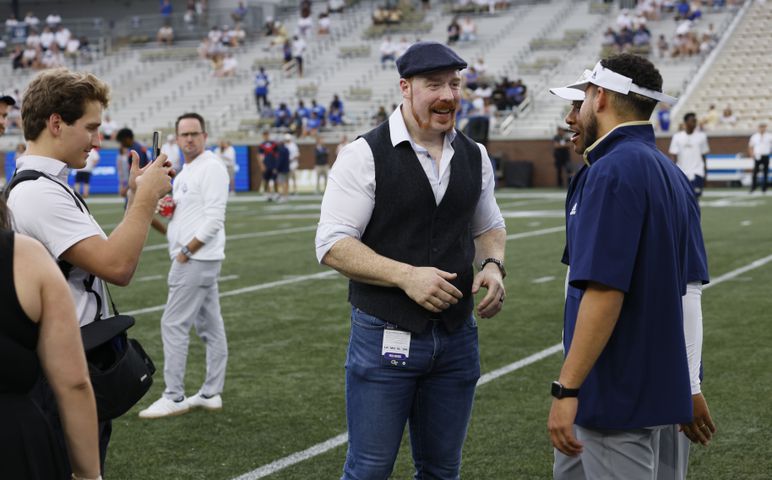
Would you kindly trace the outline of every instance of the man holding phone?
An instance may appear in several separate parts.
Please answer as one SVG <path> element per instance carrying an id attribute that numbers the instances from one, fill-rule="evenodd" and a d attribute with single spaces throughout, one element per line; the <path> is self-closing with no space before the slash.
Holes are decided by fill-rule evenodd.
<path id="1" fill-rule="evenodd" d="M 204 119 L 196 113 L 185 113 L 178 118 L 176 124 L 177 141 L 184 156 L 185 166 L 175 180 L 173 194 L 175 208 L 168 225 L 167 235 L 172 263 L 168 277 L 169 289 L 166 307 L 161 320 L 161 329 L 164 352 L 164 375 L 165 389 L 161 398 L 139 413 L 140 418 L 152 419 L 183 414 L 194 408 L 217 410 L 222 408 L 221 394 L 224 384 L 228 352 L 223 320 L 220 309 L 217 279 L 224 259 L 225 237 L 224 222 L 230 182 L 227 170 L 215 154 L 205 149 L 207 137 Z M 187 399 L 185 395 L 184 382 L 190 329 L 193 325 L 206 347 L 206 374 L 204 383 L 197 393 Z"/>
<path id="2" fill-rule="evenodd" d="M 65 67 L 43 71 L 33 79 L 25 92 L 22 107 L 23 130 L 28 149 L 17 161 L 17 173 L 32 170 L 43 174 L 37 179 L 18 183 L 8 194 L 8 206 L 13 211 L 15 231 L 38 239 L 59 263 L 67 278 L 81 326 L 89 324 L 101 317 L 109 316 L 103 282 L 124 286 L 128 285 L 137 267 L 158 200 L 171 189 L 171 172 L 164 155 L 141 169 L 135 151 L 128 188 L 128 204 L 123 221 L 107 236 L 87 209 L 83 200 L 66 184 L 70 169 L 84 168 L 90 149 L 100 147 L 99 129 L 103 111 L 109 100 L 109 87 L 93 74 L 69 72 Z M 64 436 L 52 391 L 46 384 L 41 382 L 32 397 L 47 417 L 57 435 L 62 454 L 66 458 Z M 100 460 L 103 468 L 112 428 L 111 421 L 99 421 Z"/>

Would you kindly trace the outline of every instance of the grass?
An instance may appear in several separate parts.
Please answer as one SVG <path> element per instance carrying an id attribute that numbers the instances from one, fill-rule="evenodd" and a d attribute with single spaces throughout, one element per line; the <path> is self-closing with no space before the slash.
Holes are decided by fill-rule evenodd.
<path id="1" fill-rule="evenodd" d="M 116 421 L 106 467 L 107 479 L 230 479 L 345 432 L 344 362 L 348 333 L 347 281 L 337 274 L 221 298 L 230 351 L 223 411 L 216 413 L 193 412 L 183 416 L 152 421 L 139 420 L 136 413 L 157 398 L 163 389 L 159 311 L 137 315 L 137 325 L 131 330 L 158 364 L 154 387 L 138 406 Z M 705 323 L 705 393 L 720 431 L 709 448 L 693 448 L 689 477 L 699 479 L 763 479 L 772 469 L 768 446 L 772 444 L 771 388 L 768 366 L 772 353 L 772 334 L 768 327 L 772 262 L 704 291 L 703 300 Z M 552 453 L 546 433 L 546 419 L 550 402 L 548 387 L 559 371 L 561 359 L 559 353 L 479 387 L 464 453 L 462 479 L 550 479 Z M 481 363 L 483 373 L 494 370 L 560 342 L 564 267 L 559 263 L 565 234 L 558 232 L 511 240 L 507 246 L 507 304 L 500 316 L 480 322 Z M 226 233 L 242 237 L 228 241 L 222 272 L 221 292 L 328 271 L 316 263 L 313 245 L 319 198 L 302 197 L 280 206 L 261 202 L 234 202 L 229 205 Z M 772 197 L 740 197 L 727 190 L 725 199 L 713 196 L 705 199 L 702 220 L 713 278 L 772 254 L 772 219 L 769 214 Z M 508 234 L 562 226 L 563 199 L 554 190 L 499 193 L 499 202 L 507 216 Z M 123 312 L 165 304 L 169 260 L 164 248 L 145 251 L 131 287 L 111 289 L 116 302 Z M 346 446 L 341 446 L 275 473 L 268 479 L 339 479 Z M 193 333 L 186 380 L 188 395 L 195 392 L 203 380 L 203 347 Z M 102 225 L 120 222 L 120 206 L 94 203 L 91 209 Z M 405 439 L 392 479 L 412 479 L 409 445 Z M 152 232 L 147 245 L 163 244 L 165 239 Z M 525 211 L 539 211 L 535 216 L 524 216 Z M 291 233 L 267 234 L 277 230 Z"/>

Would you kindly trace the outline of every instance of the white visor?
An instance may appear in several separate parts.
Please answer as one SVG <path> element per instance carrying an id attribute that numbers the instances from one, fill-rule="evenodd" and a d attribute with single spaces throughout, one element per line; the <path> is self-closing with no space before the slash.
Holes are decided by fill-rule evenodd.
<path id="1" fill-rule="evenodd" d="M 585 70 L 585 72 L 578 81 L 565 87 L 550 89 L 552 93 L 564 99 L 572 101 L 583 100 L 584 96 L 577 98 L 577 95 L 570 92 L 566 93 L 567 90 L 576 89 L 584 92 L 590 83 L 618 93 L 626 95 L 632 92 L 662 102 L 670 104 L 675 104 L 677 99 L 664 93 L 641 87 L 634 83 L 631 78 L 619 74 L 609 69 L 604 67 L 598 62 L 592 71 Z"/>
<path id="2" fill-rule="evenodd" d="M 591 75 L 592 71 L 586 69 L 580 77 L 572 84 L 566 87 L 561 87 L 551 88 L 549 91 L 553 94 L 561 98 L 572 102 L 577 101 L 584 101 L 586 84 L 587 80 Z M 578 88 L 574 85 L 585 85 L 585 87 Z"/>

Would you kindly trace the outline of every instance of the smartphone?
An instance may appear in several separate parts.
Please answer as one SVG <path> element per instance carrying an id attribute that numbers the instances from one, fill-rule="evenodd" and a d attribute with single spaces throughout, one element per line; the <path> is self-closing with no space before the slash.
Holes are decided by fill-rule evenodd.
<path id="1" fill-rule="evenodd" d="M 153 133 L 152 150 L 153 156 L 153 160 L 155 160 L 160 154 L 160 144 L 161 132 L 159 131 L 154 131 Z"/>

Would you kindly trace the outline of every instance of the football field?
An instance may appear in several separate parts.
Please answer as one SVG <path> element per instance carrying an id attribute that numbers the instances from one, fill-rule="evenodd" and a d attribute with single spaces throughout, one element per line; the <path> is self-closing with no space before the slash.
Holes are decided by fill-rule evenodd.
<path id="1" fill-rule="evenodd" d="M 156 420 L 140 420 L 136 413 L 159 397 L 163 388 L 163 358 L 159 323 L 166 298 L 169 261 L 164 238 L 152 231 L 132 285 L 110 288 L 121 313 L 135 314 L 138 323 L 130 330 L 156 362 L 155 383 L 148 395 L 127 414 L 115 421 L 106 468 L 106 479 L 275 479 L 330 480 L 339 478 L 346 450 L 345 437 L 344 365 L 349 328 L 346 279 L 315 261 L 314 238 L 320 203 L 318 196 L 301 195 L 284 204 L 269 203 L 257 196 L 235 196 L 227 207 L 227 248 L 219 285 L 230 354 L 221 412 L 194 411 L 182 416 Z M 563 192 L 552 190 L 501 190 L 496 194 L 507 224 L 507 302 L 499 316 L 478 322 L 483 378 L 479 384 L 464 452 L 462 479 L 551 479 L 552 451 L 546 431 L 550 382 L 557 377 L 563 356 L 557 347 L 561 339 L 563 286 L 566 269 L 560 262 L 564 241 Z M 690 479 L 769 479 L 772 471 L 772 377 L 770 373 L 772 345 L 772 196 L 752 196 L 736 190 L 713 190 L 702 200 L 704 233 L 713 283 L 703 292 L 705 393 L 719 431 L 711 446 L 692 448 Z M 185 392 L 192 396 L 203 381 L 204 349 L 192 331 Z M 122 218 L 122 205 L 97 197 L 90 204 L 92 212 L 108 233 Z M 405 437 L 392 479 L 412 479 L 409 446 Z"/>

